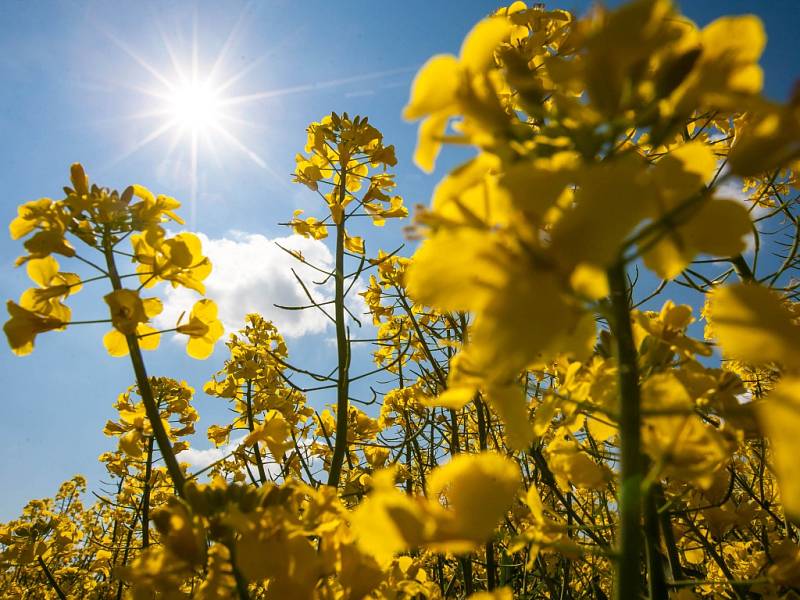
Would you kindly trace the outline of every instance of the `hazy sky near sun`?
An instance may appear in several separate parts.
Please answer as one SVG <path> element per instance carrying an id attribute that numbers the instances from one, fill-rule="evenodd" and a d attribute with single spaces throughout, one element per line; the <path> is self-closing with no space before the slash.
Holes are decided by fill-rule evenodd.
<path id="1" fill-rule="evenodd" d="M 302 186 L 290 182 L 295 153 L 303 149 L 306 125 L 332 111 L 366 115 L 398 149 L 397 188 L 408 204 L 427 203 L 438 177 L 466 155 L 447 149 L 433 176 L 422 173 L 411 162 L 417 127 L 400 119 L 414 73 L 433 53 L 455 53 L 472 25 L 500 4 L 483 0 L 294 2 L 289 0 L 180 2 L 38 1 L 6 0 L 0 4 L 0 166 L 0 223 L 11 222 L 19 203 L 45 196 L 58 198 L 72 162 L 82 162 L 93 182 L 120 189 L 135 182 L 184 201 L 183 215 L 199 233 L 217 269 L 208 284 L 208 296 L 219 301 L 226 323 L 234 327 L 245 311 L 260 310 L 280 324 L 295 362 L 320 367 L 333 365 L 332 331 L 319 316 L 280 313 L 271 304 L 300 301 L 286 258 L 272 242 L 291 233 L 280 225 L 299 207 L 320 216 L 319 198 Z M 114 416 L 112 401 L 133 382 L 128 360 L 109 358 L 100 341 L 106 327 L 100 324 L 39 336 L 34 353 L 21 359 L 0 347 L 0 380 L 5 385 L 0 403 L 0 521 L 14 517 L 29 498 L 53 495 L 61 481 L 82 472 L 95 487 L 105 472 L 95 458 L 115 443 L 101 434 L 105 421 Z M 797 1 L 684 0 L 683 11 L 702 25 L 719 15 L 755 12 L 763 18 L 770 38 L 764 58 L 767 96 L 785 100 L 798 74 L 796 36 L 800 24 Z M 192 168 L 191 135 L 166 126 L 164 93 L 192 71 L 194 47 L 200 80 L 213 70 L 217 85 L 227 81 L 224 133 L 212 130 L 197 137 L 196 170 Z M 204 435 L 208 424 L 228 422 L 224 401 L 203 396 L 202 385 L 222 364 L 226 349 L 221 343 L 212 357 L 200 363 L 186 357 L 182 345 L 165 338 L 159 351 L 146 356 L 150 373 L 186 379 L 197 391 L 197 407 L 201 418 L 194 444 L 199 452 L 212 447 Z M 4 234 L 0 236 L 0 297 L 15 299 L 30 285 L 23 270 L 12 267 L 22 247 Z M 71 302 L 75 318 L 98 318 L 105 309 L 100 299 L 107 289 L 86 287 Z M 369 231 L 368 252 L 395 248 L 403 236 L 398 224 Z M 331 255 L 321 242 L 283 240 L 326 265 Z M 193 300 L 157 288 L 172 309 Z M 583 13 L 588 5 L 585 0 L 546 3 Z M 368 363 L 366 348 L 356 358 L 357 371 Z M 61 268 L 75 270 L 66 259 Z"/>

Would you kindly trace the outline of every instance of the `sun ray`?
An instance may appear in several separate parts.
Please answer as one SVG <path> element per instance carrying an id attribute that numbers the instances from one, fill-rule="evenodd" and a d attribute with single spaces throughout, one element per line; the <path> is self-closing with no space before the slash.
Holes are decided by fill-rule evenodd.
<path id="1" fill-rule="evenodd" d="M 264 123 L 231 115 L 232 114 L 221 113 L 218 120 L 237 125 L 241 125 L 250 128 L 263 130 L 269 127 Z"/>
<path id="2" fill-rule="evenodd" d="M 196 228 L 203 162 L 207 157 L 221 169 L 220 148 L 230 147 L 263 170 L 281 187 L 288 187 L 287 175 L 276 172 L 261 155 L 241 138 L 239 131 L 266 127 L 241 115 L 241 108 L 265 100 L 294 94 L 311 93 L 356 83 L 383 79 L 416 72 L 417 66 L 383 70 L 345 77 L 247 93 L 230 93 L 236 84 L 240 83 L 272 54 L 274 49 L 231 73 L 224 71 L 230 55 L 239 42 L 244 26 L 257 7 L 254 3 L 249 3 L 241 9 L 232 28 L 208 63 L 200 41 L 202 37 L 199 29 L 197 8 L 193 11 L 189 39 L 167 35 L 158 17 L 154 15 L 155 28 L 168 58 L 165 71 L 149 62 L 131 46 L 101 27 L 112 42 L 154 79 L 149 86 L 127 80 L 119 82 L 119 86 L 154 101 L 155 105 L 121 118 L 130 122 L 151 119 L 161 122 L 112 160 L 109 168 L 171 133 L 171 137 L 162 161 L 162 167 L 169 169 L 175 155 L 183 148 L 181 158 L 174 159 L 175 168 L 187 174 L 190 226 Z M 180 48 L 184 49 L 186 60 L 181 60 Z"/>
<path id="3" fill-rule="evenodd" d="M 233 106 L 239 104 L 288 95 L 293 94 L 322 90 L 349 84 L 378 79 L 394 75 L 410 73 L 417 71 L 419 67 L 406 67 L 402 68 L 374 72 L 361 75 L 287 87 L 273 90 L 268 90 L 245 95 L 237 96 L 226 99 L 221 102 L 221 106 Z"/>
<path id="4" fill-rule="evenodd" d="M 263 63 L 272 55 L 276 53 L 278 48 L 280 48 L 289 41 L 297 38 L 299 34 L 305 27 L 298 27 L 289 34 L 285 35 L 281 41 L 268 51 L 259 57 L 250 62 L 219 85 L 218 89 L 222 93 L 240 80 L 258 66 Z"/>
<path id="5" fill-rule="evenodd" d="M 147 71 L 166 87 L 169 90 L 173 88 L 173 84 L 161 73 L 154 67 L 142 58 L 120 39 L 102 28 L 100 29 L 108 39 L 122 50 L 138 64 Z"/>
<path id="6" fill-rule="evenodd" d="M 125 115 L 105 118 L 98 118 L 92 119 L 92 123 L 96 125 L 110 125 L 117 124 L 121 122 L 131 121 L 152 120 L 158 117 L 167 117 L 170 111 L 162 107 L 139 111 Z"/>
<path id="7" fill-rule="evenodd" d="M 181 64 L 177 54 L 165 31 L 164 31 L 163 26 L 160 21 L 156 19 L 156 27 L 160 37 L 171 63 L 174 72 L 177 76 L 181 84 L 186 84 L 186 78 Z"/>
<path id="8" fill-rule="evenodd" d="M 228 131 L 220 126 L 216 131 L 230 142 L 233 145 L 271 176 L 280 186 L 288 189 L 289 187 L 285 177 L 276 172 L 273 168 L 256 153 Z"/>
<path id="9" fill-rule="evenodd" d="M 214 163 L 217 168 L 222 169 L 223 165 L 218 151 L 217 150 L 216 146 L 213 142 L 210 132 L 206 130 L 200 131 L 203 138 L 204 147 L 212 157 Z"/>
<path id="10" fill-rule="evenodd" d="M 197 181 L 198 175 L 197 171 L 198 165 L 197 131 L 196 129 L 191 132 L 191 154 L 190 177 L 190 229 L 196 229 L 197 217 Z"/>
<path id="11" fill-rule="evenodd" d="M 146 146 L 163 136 L 175 127 L 175 121 L 173 120 L 165 123 L 137 142 L 130 148 L 121 154 L 114 158 L 104 166 L 104 170 L 112 167 L 134 154 Z"/>
<path id="12" fill-rule="evenodd" d="M 228 35 L 213 64 L 209 72 L 208 79 L 213 81 L 227 56 L 237 39 L 244 25 L 246 17 L 254 11 L 254 6 L 251 4 L 246 4 L 241 10 L 234 26 Z M 218 91 L 222 92 L 223 88 L 220 86 Z"/>
<path id="13" fill-rule="evenodd" d="M 268 169 L 266 162 L 252 150 L 248 147 L 235 136 L 222 127 L 217 124 L 213 124 L 212 126 L 216 132 L 223 136 L 226 140 L 239 150 L 261 168 Z"/>

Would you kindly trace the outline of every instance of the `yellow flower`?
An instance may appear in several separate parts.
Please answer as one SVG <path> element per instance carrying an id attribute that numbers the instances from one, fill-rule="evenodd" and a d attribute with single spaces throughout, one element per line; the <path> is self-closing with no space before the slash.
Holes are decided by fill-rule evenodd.
<path id="1" fill-rule="evenodd" d="M 80 278 L 74 273 L 60 273 L 58 262 L 51 256 L 37 259 L 31 259 L 27 264 L 27 271 L 30 278 L 39 285 L 39 289 L 33 288 L 26 291 L 20 299 L 20 305 L 37 313 L 52 316 L 66 322 L 70 321 L 71 311 L 61 300 L 80 290 L 81 286 Z"/>
<path id="2" fill-rule="evenodd" d="M 486 98 L 477 98 L 470 85 L 472 78 L 483 77 L 494 61 L 494 52 L 501 43 L 508 40 L 514 28 L 510 21 L 503 17 L 493 17 L 479 22 L 466 37 L 462 46 L 459 58 L 449 55 L 437 55 L 430 59 L 419 71 L 413 82 L 409 101 L 403 112 L 404 118 L 408 120 L 424 119 L 420 127 L 414 161 L 423 171 L 432 172 L 448 122 L 460 109 L 465 113 L 481 114 L 489 122 L 492 116 L 499 116 L 494 109 L 502 110 L 498 105 L 494 105 Z"/>
<path id="3" fill-rule="evenodd" d="M 290 441 L 287 441 L 290 435 L 290 427 L 286 420 L 281 413 L 275 410 L 269 410 L 265 416 L 263 423 L 256 425 L 251 433 L 241 442 L 246 446 L 251 446 L 260 441 L 266 443 L 275 461 L 282 464 L 284 454 L 294 443 Z"/>
<path id="4" fill-rule="evenodd" d="M 142 200 L 130 206 L 130 211 L 136 227 L 140 229 L 146 229 L 165 220 L 164 216 L 180 224 L 185 222 L 173 211 L 181 206 L 180 202 L 173 198 L 163 195 L 154 196 L 149 190 L 140 185 L 132 185 L 131 193 Z"/>
<path id="5" fill-rule="evenodd" d="M 111 314 L 111 321 L 116 330 L 125 335 L 129 335 L 135 333 L 139 323 L 145 323 L 148 319 L 143 302 L 136 290 L 120 289 L 106 295 L 104 299 L 109 307 Z"/>
<path id="6" fill-rule="evenodd" d="M 195 303 L 190 314 L 188 323 L 176 327 L 177 332 L 190 336 L 187 345 L 187 355 L 197 359 L 204 359 L 210 356 L 213 351 L 215 342 L 224 334 L 224 328 L 222 324 L 217 318 L 218 310 L 216 304 L 207 298 Z"/>
<path id="7" fill-rule="evenodd" d="M 290 224 L 296 234 L 300 235 L 307 238 L 309 237 L 318 240 L 326 238 L 328 235 L 327 226 L 313 217 L 309 217 L 305 219 L 298 218 L 304 211 L 300 209 L 294 211 L 293 219 Z"/>
<path id="8" fill-rule="evenodd" d="M 196 235 L 189 233 L 180 233 L 171 238 L 166 239 L 161 228 L 147 230 L 143 234 L 130 236 L 135 253 L 134 260 L 139 263 L 137 269 L 141 283 L 146 287 L 152 287 L 161 280 L 168 281 L 175 287 L 180 285 L 204 294 L 205 290 L 202 281 L 211 273 L 212 267 L 210 260 L 202 254 L 202 243 Z"/>
<path id="9" fill-rule="evenodd" d="M 11 238 L 16 240 L 27 235 L 36 229 L 40 230 L 24 242 L 24 247 L 30 254 L 26 257 L 19 257 L 16 262 L 17 266 L 32 258 L 41 258 L 56 253 L 69 257 L 75 255 L 75 250 L 65 238 L 69 217 L 62 202 L 55 202 L 48 198 L 44 198 L 29 202 L 18 207 L 18 216 L 8 225 Z"/>
<path id="10" fill-rule="evenodd" d="M 352 514 L 351 520 L 359 545 L 364 552 L 375 556 L 380 563 L 387 564 L 396 553 L 422 545 L 427 545 L 439 551 L 458 553 L 467 552 L 488 538 L 512 503 L 520 482 L 520 474 L 517 466 L 510 460 L 498 454 L 485 452 L 477 455 L 460 454 L 445 465 L 434 469 L 428 480 L 428 499 L 414 498 L 399 491 L 394 485 L 394 469 L 381 470 L 373 477 L 374 491 Z"/>
<path id="11" fill-rule="evenodd" d="M 11 318 L 5 323 L 3 328 L 12 351 L 20 356 L 29 354 L 33 348 L 36 335 L 43 332 L 65 328 L 66 323 L 58 318 L 45 315 L 41 315 L 20 306 L 12 301 L 7 301 L 7 309 Z"/>
<path id="12" fill-rule="evenodd" d="M 709 321 L 710 332 L 719 342 L 724 357 L 759 365 L 775 362 L 800 368 L 800 326 L 794 322 L 794 316 L 777 293 L 765 287 L 753 284 L 737 284 L 716 289 L 711 295 L 705 312 Z"/>

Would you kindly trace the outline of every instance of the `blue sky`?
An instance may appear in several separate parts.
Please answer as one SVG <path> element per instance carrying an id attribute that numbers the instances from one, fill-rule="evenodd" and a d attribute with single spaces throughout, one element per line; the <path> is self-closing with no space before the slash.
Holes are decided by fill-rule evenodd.
<path id="1" fill-rule="evenodd" d="M 215 288 L 228 299 L 230 318 L 245 305 L 268 308 L 291 293 L 286 264 L 269 241 L 289 233 L 276 223 L 287 220 L 297 207 L 320 215 L 318 197 L 290 180 L 294 154 L 302 149 L 306 124 L 333 110 L 366 115 L 397 148 L 399 191 L 410 205 L 427 202 L 438 177 L 464 155 L 448 152 L 433 175 L 422 174 L 411 162 L 417 127 L 399 118 L 415 70 L 435 53 L 457 52 L 464 35 L 474 23 L 499 5 L 488 1 L 341 2 L 266 0 L 259 2 L 28 2 L 9 0 L 0 4 L 0 22 L 6 23 L 0 42 L 0 179 L 3 183 L 0 222 L 9 223 L 19 203 L 45 196 L 58 198 L 72 162 L 81 161 L 94 182 L 118 189 L 135 182 L 185 201 L 184 212 L 232 271 L 244 264 L 256 274 L 247 282 L 233 275 L 218 281 Z M 0 521 L 15 516 L 27 499 L 53 494 L 60 481 L 82 472 L 95 486 L 105 473 L 95 458 L 114 443 L 100 433 L 106 420 L 114 416 L 111 403 L 133 381 L 128 360 L 108 358 L 100 343 L 105 326 L 89 326 L 41 336 L 32 355 L 20 359 L 0 348 L 0 376 L 5 388 L 0 401 Z M 165 123 L 163 116 L 141 116 L 164 103 L 148 93 L 177 78 L 170 56 L 188 70 L 196 36 L 199 72 L 206 73 L 221 55 L 217 72 L 222 80 L 239 75 L 225 93 L 228 97 L 261 95 L 229 109 L 239 121 L 228 126 L 241 147 L 217 134 L 199 146 L 193 211 L 189 136 L 177 137 L 171 131 L 147 144 L 140 143 Z M 752 2 L 707 0 L 683 3 L 683 11 L 702 24 L 720 15 L 755 11 L 764 19 L 770 39 L 764 57 L 767 96 L 785 100 L 797 75 L 795 35 L 800 28 L 800 13 L 794 0 Z M 181 346 L 165 339 L 159 352 L 147 354 L 149 373 L 185 379 L 198 390 L 196 403 L 201 419 L 195 443 L 199 449 L 209 448 L 204 428 L 228 418 L 224 402 L 202 396 L 202 383 L 223 364 L 225 346 L 203 363 L 187 358 Z M 321 368 L 335 361 L 330 332 L 313 319 L 286 321 L 292 360 Z M 0 238 L 0 297 L 16 299 L 29 284 L 25 272 L 12 266 L 22 247 L 3 234 Z M 71 303 L 76 318 L 98 318 L 104 311 L 99 299 L 108 290 L 87 287 Z M 398 225 L 370 231 L 368 250 L 394 247 L 403 236 Z M 584 12 L 588 2 L 567 0 L 547 5 Z M 325 250 L 316 246 L 307 250 L 324 261 Z M 363 351 L 354 371 L 368 364 Z M 236 284 L 246 300 L 235 301 Z M 328 399 L 322 395 L 313 400 L 318 407 Z M 67 261 L 61 261 L 65 270 L 76 269 Z"/>

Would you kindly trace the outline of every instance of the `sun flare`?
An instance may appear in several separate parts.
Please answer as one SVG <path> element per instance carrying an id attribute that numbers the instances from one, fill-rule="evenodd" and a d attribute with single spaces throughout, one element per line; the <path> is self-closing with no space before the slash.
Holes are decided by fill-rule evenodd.
<path id="1" fill-rule="evenodd" d="M 263 56 L 233 69 L 229 58 L 239 43 L 242 23 L 246 23 L 249 9 L 245 9 L 224 43 L 208 61 L 209 54 L 200 47 L 196 26 L 188 47 L 176 48 L 171 40 L 162 33 L 161 40 L 166 61 L 151 61 L 141 55 L 139 50 L 117 36 L 109 35 L 109 40 L 131 58 L 146 74 L 146 79 L 120 84 L 136 91 L 141 99 L 141 107 L 126 118 L 149 123 L 138 128 L 124 150 L 110 160 L 109 166 L 118 163 L 158 141 L 166 141 L 161 167 L 187 183 L 191 226 L 195 227 L 199 171 L 209 158 L 218 165 L 228 152 L 255 164 L 281 185 L 287 185 L 285 176 L 275 171 L 263 157 L 245 141 L 253 132 L 263 128 L 263 115 L 255 120 L 247 117 L 247 108 L 264 101 L 288 95 L 313 93 L 350 84 L 357 84 L 415 71 L 415 68 L 407 67 L 291 86 L 243 93 L 236 88 L 253 80 L 253 69 L 263 63 Z"/>
<path id="2" fill-rule="evenodd" d="M 168 102 L 168 111 L 170 115 L 181 127 L 194 131 L 205 130 L 218 127 L 221 117 L 220 92 L 207 83 L 191 82 L 174 88 Z"/>

